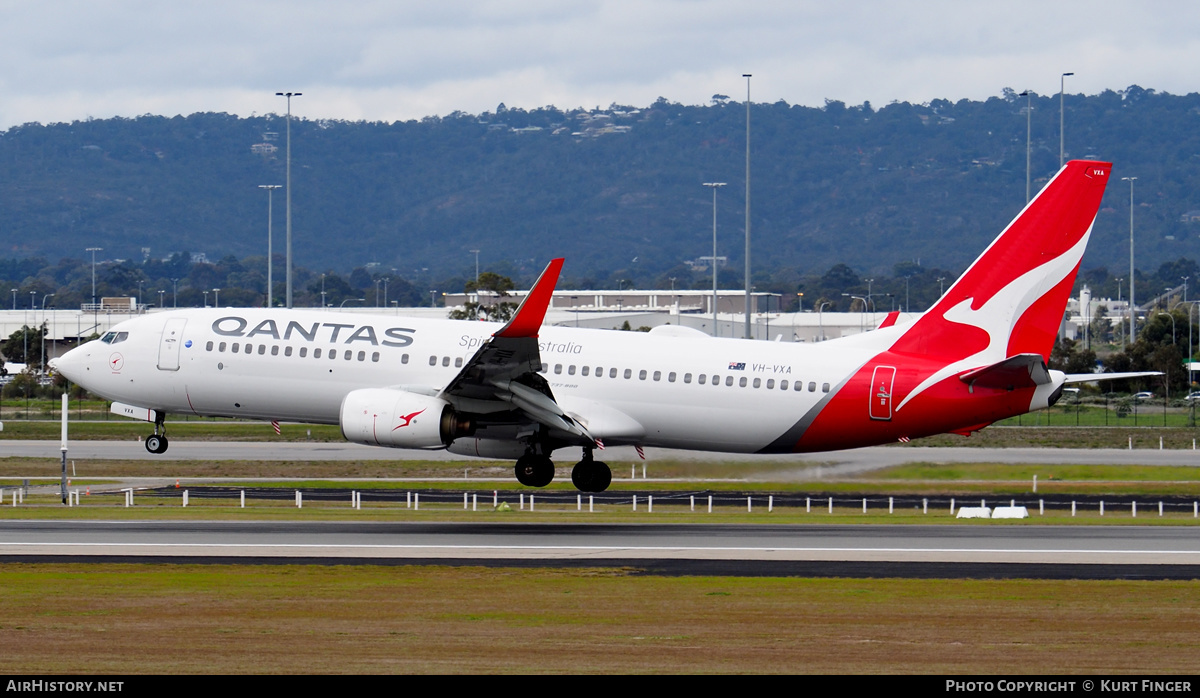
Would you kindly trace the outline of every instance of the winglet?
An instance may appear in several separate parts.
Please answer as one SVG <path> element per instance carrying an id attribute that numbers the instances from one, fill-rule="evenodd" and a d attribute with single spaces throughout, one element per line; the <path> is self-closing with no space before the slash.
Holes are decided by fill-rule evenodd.
<path id="1" fill-rule="evenodd" d="M 550 303 L 564 261 L 563 257 L 551 260 L 509 322 L 492 336 L 510 338 L 531 337 L 536 338 Z"/>

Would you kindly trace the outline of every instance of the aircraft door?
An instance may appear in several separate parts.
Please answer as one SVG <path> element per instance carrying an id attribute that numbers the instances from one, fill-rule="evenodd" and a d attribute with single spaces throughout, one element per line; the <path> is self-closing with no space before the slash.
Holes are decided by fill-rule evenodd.
<path id="1" fill-rule="evenodd" d="M 873 372 L 871 387 L 869 415 L 872 420 L 890 421 L 892 417 L 892 392 L 896 369 L 889 366 L 876 366 Z"/>
<path id="2" fill-rule="evenodd" d="M 186 318 L 171 318 L 166 323 L 160 341 L 158 360 L 157 366 L 159 370 L 176 371 L 180 368 L 180 357 L 183 329 L 187 322 Z"/>

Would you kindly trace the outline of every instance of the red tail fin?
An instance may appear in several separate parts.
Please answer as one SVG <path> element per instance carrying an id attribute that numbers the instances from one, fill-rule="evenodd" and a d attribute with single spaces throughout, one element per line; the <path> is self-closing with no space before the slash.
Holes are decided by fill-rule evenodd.
<path id="1" fill-rule="evenodd" d="M 1070 161 L 1057 174 L 928 312 L 892 347 L 893 351 L 926 354 L 954 361 L 978 355 L 981 364 L 1020 354 L 1039 354 L 1049 357 L 1100 202 L 1111 172 L 1111 162 Z"/>

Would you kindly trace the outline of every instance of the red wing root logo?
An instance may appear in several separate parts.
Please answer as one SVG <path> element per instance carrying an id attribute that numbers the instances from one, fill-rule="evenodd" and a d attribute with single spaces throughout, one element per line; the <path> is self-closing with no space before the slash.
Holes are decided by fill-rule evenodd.
<path id="1" fill-rule="evenodd" d="M 115 373 L 119 373 L 123 366 L 124 359 L 121 353 L 113 353 L 109 358 L 109 365 L 111 370 Z"/>
<path id="2" fill-rule="evenodd" d="M 391 430 L 394 431 L 399 429 L 410 425 L 412 419 L 426 410 L 424 409 L 407 415 L 400 416 L 399 419 L 403 422 Z"/>

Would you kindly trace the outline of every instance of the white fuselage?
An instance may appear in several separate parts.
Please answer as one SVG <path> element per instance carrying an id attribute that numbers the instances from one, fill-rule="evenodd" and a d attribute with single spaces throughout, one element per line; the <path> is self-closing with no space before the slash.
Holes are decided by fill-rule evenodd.
<path id="1" fill-rule="evenodd" d="M 397 388 L 427 394 L 440 392 L 501 325 L 491 323 L 405 318 L 384 315 L 331 313 L 316 310 L 198 309 L 158 313 L 113 326 L 109 342 L 92 341 L 59 358 L 55 367 L 73 381 L 108 399 L 167 413 L 337 424 L 343 400 L 350 391 L 366 388 Z M 814 410 L 886 342 L 887 329 L 865 336 L 808 345 L 712 338 L 676 328 L 652 333 L 610 331 L 545 326 L 537 339 L 545 376 L 559 405 L 609 442 L 732 452 L 756 452 L 768 446 Z"/>

